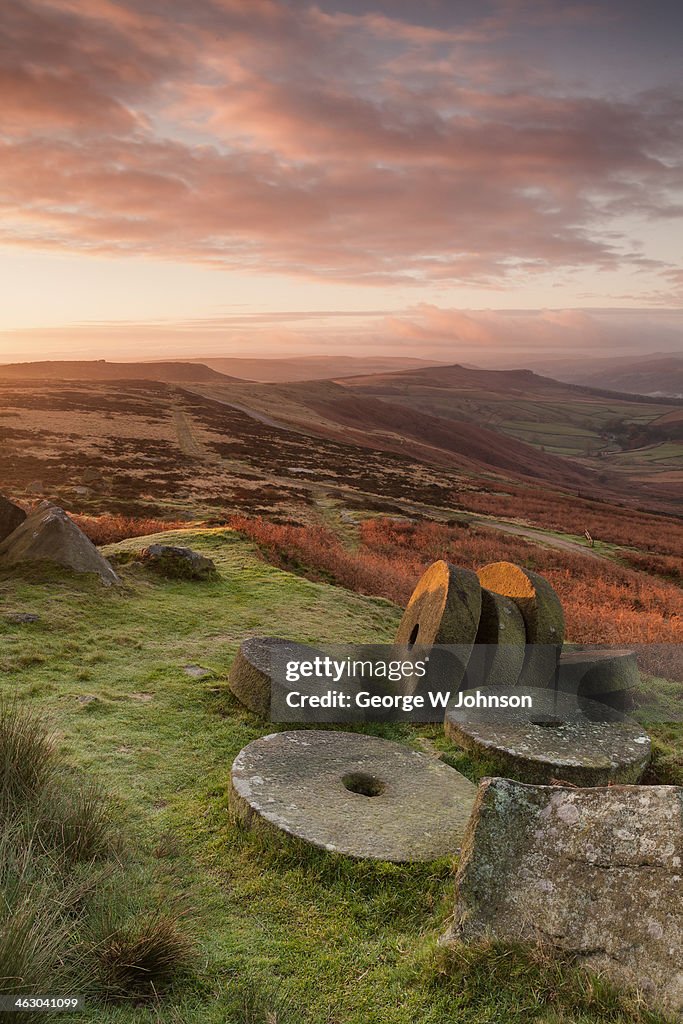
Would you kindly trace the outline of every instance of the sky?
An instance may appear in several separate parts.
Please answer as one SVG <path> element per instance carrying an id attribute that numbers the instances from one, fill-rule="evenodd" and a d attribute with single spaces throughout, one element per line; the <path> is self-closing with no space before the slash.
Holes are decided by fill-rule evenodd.
<path id="1" fill-rule="evenodd" d="M 235 355 L 386 354 L 487 363 L 556 356 L 682 351 L 683 347 L 683 5 L 665 0 L 580 2 L 547 0 L 288 0 L 14 0 L 0 5 L 0 361 L 46 358 L 160 358 Z"/>

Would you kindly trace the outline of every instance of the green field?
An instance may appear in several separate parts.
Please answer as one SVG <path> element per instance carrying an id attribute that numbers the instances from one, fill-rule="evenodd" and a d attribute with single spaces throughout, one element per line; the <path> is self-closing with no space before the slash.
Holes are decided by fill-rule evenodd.
<path id="1" fill-rule="evenodd" d="M 125 587 L 107 590 L 98 583 L 55 572 L 45 580 L 33 569 L 18 577 L 0 576 L 5 613 L 38 613 L 38 622 L 18 624 L 1 621 L 3 690 L 49 713 L 71 765 L 98 777 L 114 799 L 134 838 L 129 854 L 172 897 L 183 897 L 197 951 L 192 972 L 156 1005 L 93 1005 L 79 1020 L 101 1024 L 403 1024 L 628 1024 L 655 1024 L 663 1019 L 638 1009 L 635 1002 L 538 950 L 525 952 L 489 944 L 445 953 L 436 944 L 453 906 L 453 860 L 410 866 L 353 861 L 242 828 L 228 812 L 227 786 L 232 759 L 245 743 L 276 728 L 240 708 L 225 686 L 225 674 L 240 641 L 249 634 L 290 634 L 304 640 L 390 641 L 401 611 L 384 600 L 367 598 L 279 571 L 263 562 L 252 546 L 227 529 L 163 534 L 163 542 L 188 544 L 215 559 L 221 576 L 210 583 L 171 582 L 149 575 L 135 563 L 122 568 Z M 375 732 L 416 746 L 429 742 L 463 770 L 473 772 L 465 757 L 446 744 L 439 728 L 402 726 L 367 727 Z M 184 672 L 187 665 L 203 666 L 210 674 L 199 680 Z M 150 542 L 149 538 L 117 544 L 116 550 L 134 550 Z M 678 737 L 662 732 L 675 762 Z"/>
<path id="2" fill-rule="evenodd" d="M 662 463 L 662 468 L 675 468 L 679 465 L 683 465 L 683 444 L 675 442 L 667 442 L 635 451 L 626 451 L 610 455 L 610 459 L 615 459 L 620 463 L 635 463 L 639 462 Z"/>

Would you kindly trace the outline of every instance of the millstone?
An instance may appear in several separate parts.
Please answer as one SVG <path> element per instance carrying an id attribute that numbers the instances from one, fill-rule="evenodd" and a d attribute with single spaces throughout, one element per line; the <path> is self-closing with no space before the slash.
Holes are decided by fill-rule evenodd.
<path id="1" fill-rule="evenodd" d="M 613 783 L 638 783 L 650 758 L 650 739 L 637 723 L 626 719 L 615 710 L 591 700 L 543 688 L 524 688 L 523 692 L 533 698 L 533 708 L 448 707 L 445 718 L 445 730 L 448 738 L 485 763 L 490 774 L 498 774 L 524 782 L 546 784 L 556 780 L 580 786 L 603 786 Z M 509 697 L 511 690 L 501 687 L 482 690 L 484 696 Z M 476 697 L 476 691 L 470 691 L 461 697 Z"/>
<path id="2" fill-rule="evenodd" d="M 455 649 L 438 651 L 430 655 L 429 676 L 430 684 L 437 686 L 447 679 L 450 686 L 458 687 L 463 679 L 476 635 L 481 611 L 481 588 L 475 573 L 440 560 L 433 563 L 422 576 L 412 594 L 397 631 L 396 644 L 420 651 L 427 651 L 434 645 L 447 645 Z"/>
<path id="3" fill-rule="evenodd" d="M 472 643 L 476 635 L 481 609 L 481 588 L 474 573 L 439 560 L 433 563 L 424 573 L 414 590 L 397 631 L 396 643 L 400 645 L 425 647 L 435 644 L 463 644 Z"/>
<path id="4" fill-rule="evenodd" d="M 619 709 L 627 709 L 633 705 L 632 691 L 641 682 L 635 651 L 615 648 L 613 650 L 566 650 L 561 653 L 558 670 L 558 687 L 563 691 L 592 699 Z"/>
<path id="5" fill-rule="evenodd" d="M 315 657 L 318 652 L 311 648 L 291 640 L 273 637 L 254 637 L 243 641 L 233 662 L 228 679 L 228 685 L 239 701 L 252 711 L 263 718 L 268 718 L 270 714 L 272 682 L 271 675 L 271 662 L 276 652 L 280 657 L 295 660 L 303 660 Z M 304 690 L 305 684 L 297 684 L 297 689 Z M 319 682 L 316 686 L 316 692 L 320 691 Z"/>
<path id="6" fill-rule="evenodd" d="M 509 598 L 516 604 L 522 615 L 525 625 L 527 647 L 522 678 L 523 683 L 532 686 L 544 686 L 553 681 L 565 632 L 564 616 L 560 600 L 551 585 L 539 574 L 508 562 L 489 563 L 477 572 L 481 586 Z"/>
<path id="7" fill-rule="evenodd" d="M 231 778 L 231 805 L 248 824 L 265 824 L 320 848 L 354 857 L 398 862 L 426 861 L 458 853 L 474 801 L 475 787 L 465 777 L 442 762 L 397 743 L 361 734 L 314 730 L 282 732 L 260 738 L 244 748 L 234 760 Z"/>
<path id="8" fill-rule="evenodd" d="M 467 674 L 468 685 L 509 686 L 516 684 L 524 664 L 526 636 L 524 620 L 516 604 L 510 599 L 494 592 L 481 588 L 481 614 L 473 652 Z"/>

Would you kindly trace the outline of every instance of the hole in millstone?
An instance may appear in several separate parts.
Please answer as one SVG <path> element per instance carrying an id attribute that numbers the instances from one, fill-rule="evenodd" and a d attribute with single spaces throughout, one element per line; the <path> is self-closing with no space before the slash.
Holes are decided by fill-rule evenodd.
<path id="1" fill-rule="evenodd" d="M 420 628 L 419 623 L 416 623 L 411 632 L 408 642 L 408 647 L 411 648 L 414 646 L 417 640 Z"/>
<path id="2" fill-rule="evenodd" d="M 531 724 L 541 727 L 548 728 L 558 728 L 564 725 L 564 721 L 557 718 L 549 717 L 545 718 L 531 719 Z"/>
<path id="3" fill-rule="evenodd" d="M 353 793 L 369 797 L 379 796 L 384 791 L 385 787 L 384 783 L 380 780 L 373 776 L 362 772 L 353 772 L 342 777 L 342 782 L 346 789 Z"/>

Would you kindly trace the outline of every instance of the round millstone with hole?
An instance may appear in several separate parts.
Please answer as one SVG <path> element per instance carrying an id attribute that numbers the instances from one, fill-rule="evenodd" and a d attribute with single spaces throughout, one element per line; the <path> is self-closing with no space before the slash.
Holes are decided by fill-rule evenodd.
<path id="1" fill-rule="evenodd" d="M 312 648 L 294 641 L 275 637 L 252 637 L 242 642 L 232 665 L 228 679 L 228 685 L 238 700 L 253 712 L 264 718 L 269 717 L 270 713 L 272 685 L 271 668 L 273 658 L 292 660 L 310 660 L 320 653 Z"/>
<path id="2" fill-rule="evenodd" d="M 633 706 L 633 693 L 641 680 L 635 652 L 627 649 L 582 650 L 578 649 L 565 650 L 560 655 L 558 670 L 558 688 L 568 693 L 572 693 L 610 706 L 620 710 L 625 710 Z"/>
<path id="3" fill-rule="evenodd" d="M 509 562 L 489 563 L 477 572 L 482 587 L 511 599 L 517 606 L 524 620 L 527 646 L 521 681 L 530 686 L 544 686 L 553 682 L 565 633 L 565 620 L 559 597 L 546 579 L 538 574 Z"/>
<path id="4" fill-rule="evenodd" d="M 436 644 L 454 645 L 473 643 L 478 627 L 481 609 L 481 588 L 475 573 L 440 560 L 433 563 L 421 577 L 411 596 L 397 631 L 396 640 L 398 645 L 426 647 Z"/>
<path id="5" fill-rule="evenodd" d="M 467 706 L 468 698 L 477 701 L 477 690 L 459 693 L 457 699 L 464 706 L 448 708 L 445 718 L 446 736 L 484 765 L 489 773 L 535 784 L 548 784 L 559 781 L 581 786 L 603 786 L 613 783 L 634 784 L 639 782 L 650 758 L 651 749 L 649 737 L 637 723 L 626 718 L 614 709 L 593 701 L 545 688 L 522 687 L 513 693 L 515 697 L 530 696 L 533 703 L 531 708 Z M 480 691 L 480 696 L 511 697 L 510 689 L 499 687 Z"/>
<path id="6" fill-rule="evenodd" d="M 361 734 L 314 730 L 282 732 L 260 738 L 244 748 L 235 758 L 231 778 L 231 806 L 249 825 L 264 824 L 327 851 L 355 857 L 397 862 L 426 861 L 458 853 L 474 801 L 475 786 L 457 771 L 437 759 L 412 750 L 400 744 Z"/>
<path id="7" fill-rule="evenodd" d="M 522 671 L 525 655 L 526 633 L 523 617 L 516 604 L 510 599 L 487 589 L 481 588 L 481 613 L 473 651 L 467 671 L 467 685 L 473 687 L 478 685 L 497 686 L 511 686 L 516 684 Z"/>
<path id="8" fill-rule="evenodd" d="M 409 648 L 416 653 L 427 652 L 436 645 L 443 645 L 444 649 L 431 651 L 427 677 L 430 686 L 438 687 L 445 683 L 455 688 L 459 687 L 465 674 L 479 623 L 481 608 L 481 587 L 475 573 L 440 560 L 433 563 L 423 574 L 413 592 L 398 628 L 396 639 L 397 645 Z"/>

